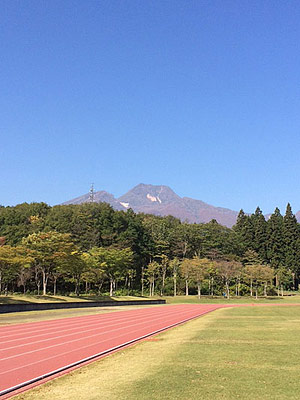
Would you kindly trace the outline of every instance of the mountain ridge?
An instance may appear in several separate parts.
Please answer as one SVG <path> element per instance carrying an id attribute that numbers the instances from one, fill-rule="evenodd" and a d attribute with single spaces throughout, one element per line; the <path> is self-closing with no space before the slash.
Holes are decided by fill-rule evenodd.
<path id="1" fill-rule="evenodd" d="M 213 219 L 219 223 L 228 227 L 232 227 L 235 224 L 238 212 L 227 208 L 213 206 L 201 200 L 194 199 L 189 197 L 181 197 L 174 192 L 169 186 L 163 185 L 156 185 L 140 183 L 121 196 L 117 198 L 111 193 L 102 190 L 93 193 L 93 202 L 105 202 L 109 204 L 116 210 L 126 210 L 130 208 L 135 212 L 140 213 L 152 214 L 160 216 L 164 216 L 171 215 L 182 220 L 191 223 L 206 223 Z M 62 203 L 63 205 L 74 204 L 80 204 L 91 201 L 90 192 L 83 195 Z M 295 214 L 299 222 L 300 216 L 300 210 Z"/>

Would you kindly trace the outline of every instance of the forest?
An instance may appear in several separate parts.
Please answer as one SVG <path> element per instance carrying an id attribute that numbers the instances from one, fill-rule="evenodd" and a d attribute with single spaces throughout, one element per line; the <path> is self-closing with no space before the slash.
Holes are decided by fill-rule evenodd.
<path id="1" fill-rule="evenodd" d="M 15 292 L 39 294 L 76 294 L 161 296 L 187 294 L 218 296 L 257 296 L 281 295 L 288 290 L 298 290 L 300 267 L 300 227 L 289 203 L 283 216 L 277 207 L 267 221 L 259 207 L 250 215 L 240 211 L 235 226 L 230 229 L 219 224 L 214 220 L 204 224 L 191 224 L 169 216 L 165 217 L 135 213 L 130 209 L 126 211 L 116 211 L 107 203 L 87 203 L 79 205 L 60 205 L 52 207 L 44 203 L 25 203 L 14 206 L 0 207 L 0 295 Z"/>

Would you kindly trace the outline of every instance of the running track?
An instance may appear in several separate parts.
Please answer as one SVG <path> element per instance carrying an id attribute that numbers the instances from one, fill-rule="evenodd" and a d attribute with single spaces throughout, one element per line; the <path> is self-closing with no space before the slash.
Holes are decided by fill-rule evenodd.
<path id="1" fill-rule="evenodd" d="M 141 339 L 225 306 L 223 305 L 208 304 L 204 305 L 184 304 L 164 306 L 85 316 L 0 327 L 0 396 L 5 395 L 27 384 L 35 382 L 92 359 L 103 355 Z"/>

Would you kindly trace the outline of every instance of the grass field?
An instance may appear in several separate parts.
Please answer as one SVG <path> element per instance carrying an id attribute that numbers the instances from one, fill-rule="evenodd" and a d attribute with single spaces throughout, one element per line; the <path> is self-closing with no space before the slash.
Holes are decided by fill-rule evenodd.
<path id="1" fill-rule="evenodd" d="M 175 296 L 177 297 L 169 296 L 162 297 L 158 296 L 154 297 L 122 296 L 116 296 L 112 297 L 106 296 L 101 296 L 83 295 L 78 297 L 76 296 L 56 296 L 46 295 L 48 296 L 26 295 L 17 294 L 6 296 L 0 294 L 0 304 L 32 303 L 55 302 L 99 301 L 104 301 L 113 300 L 113 301 L 130 300 L 165 299 L 168 304 L 189 303 L 205 303 L 203 304 L 212 303 L 225 304 L 236 303 L 240 304 L 245 303 L 266 303 L 270 302 L 274 303 L 300 303 L 300 296 L 299 292 L 295 292 L 295 293 L 281 297 L 276 296 L 268 297 L 259 297 L 256 301 L 254 297 L 237 297 L 233 296 L 229 300 L 223 297 L 215 297 L 203 296 L 199 300 L 197 296 L 189 295 L 191 296 Z"/>
<path id="2" fill-rule="evenodd" d="M 210 400 L 255 399 L 259 400 L 270 399 L 299 399 L 300 348 L 299 344 L 300 330 L 300 307 L 242 307 L 244 308 L 221 309 L 166 332 L 134 346 L 121 351 L 16 397 L 15 400 L 48 400 L 53 399 L 68 400 L 74 398 L 78 400 L 110 399 L 137 400 L 201 399 Z"/>
<path id="3" fill-rule="evenodd" d="M 256 301 L 255 297 L 236 297 L 234 296 L 229 299 L 222 297 L 213 297 L 203 296 L 199 300 L 197 296 L 175 296 L 177 297 L 169 296 L 163 297 L 168 304 L 193 303 L 212 304 L 210 303 L 217 304 L 244 304 L 251 303 L 255 304 L 260 303 L 277 303 L 281 304 L 288 303 L 300 303 L 300 297 L 299 293 L 291 295 L 287 295 L 283 297 L 274 296 L 270 297 L 259 297 Z M 156 298 L 161 298 L 160 296 Z"/>
<path id="4" fill-rule="evenodd" d="M 112 297 L 108 296 L 91 296 L 87 295 L 77 296 L 63 296 L 55 295 L 57 296 L 48 295 L 44 296 L 15 294 L 6 296 L 4 295 L 0 295 L 0 305 L 3 304 L 31 303 L 59 302 L 64 302 L 99 301 L 109 301 L 114 300 L 112 301 L 133 300 L 141 300 L 148 299 L 144 297 L 130 296 L 116 296 Z"/>

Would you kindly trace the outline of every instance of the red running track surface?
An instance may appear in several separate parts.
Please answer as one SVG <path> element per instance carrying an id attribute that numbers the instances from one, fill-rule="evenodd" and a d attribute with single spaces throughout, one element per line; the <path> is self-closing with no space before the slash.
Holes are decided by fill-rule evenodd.
<path id="1" fill-rule="evenodd" d="M 108 353 L 166 329 L 220 308 L 229 307 L 253 306 L 253 304 L 226 305 L 222 304 L 180 304 L 139 309 L 54 320 L 5 326 L 0 328 L 0 396 L 9 396 L 15 394 L 11 392 L 31 383 L 36 382 L 90 360 L 104 355 Z M 298 304 L 268 304 L 269 306 L 282 305 L 289 306 Z M 257 306 L 266 306 L 266 304 L 255 304 Z"/>
<path id="2" fill-rule="evenodd" d="M 99 356 L 163 330 L 212 311 L 223 306 L 214 304 L 200 305 L 190 304 L 192 305 L 176 305 L 155 307 L 94 315 L 22 324 L 0 327 L 0 395 L 4 395 L 13 389 L 17 389 L 25 384 L 29 384 L 93 358 Z"/>

